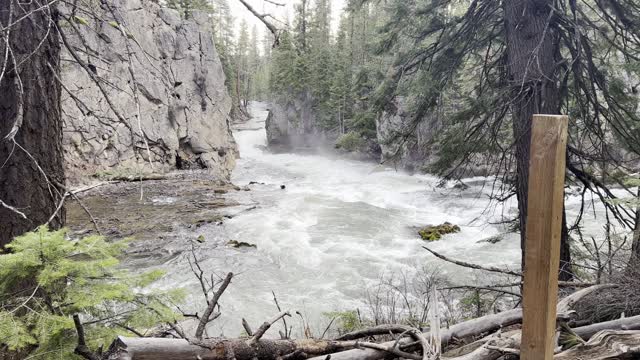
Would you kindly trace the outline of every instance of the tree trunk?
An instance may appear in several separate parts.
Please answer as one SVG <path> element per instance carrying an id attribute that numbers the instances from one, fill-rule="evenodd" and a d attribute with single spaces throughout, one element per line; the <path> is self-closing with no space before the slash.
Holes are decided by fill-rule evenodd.
<path id="1" fill-rule="evenodd" d="M 0 112 L 3 116 L 0 126 L 0 198 L 7 206 L 0 206 L 0 250 L 15 237 L 46 223 L 55 212 L 64 191 L 60 186 L 64 184 L 64 175 L 62 141 L 62 125 L 60 103 L 60 85 L 54 73 L 60 70 L 60 47 L 55 24 L 57 15 L 54 7 L 42 6 L 40 2 L 27 2 L 16 0 L 0 0 L 0 20 L 2 27 L 15 23 L 10 29 L 9 45 L 12 49 L 5 58 L 7 51 L 4 39 L 0 42 L 0 71 L 6 63 L 6 69 L 0 80 Z M 65 211 L 61 208 L 50 224 L 52 228 L 60 228 L 65 222 Z M 24 214 L 23 216 L 8 207 L 12 207 Z M 15 136 L 5 137 L 15 131 Z"/>
<path id="2" fill-rule="evenodd" d="M 632 239 L 632 249 L 628 263 L 627 268 L 627 274 L 633 274 L 637 272 L 637 270 L 640 258 L 640 205 L 637 205 L 635 213 L 635 221 L 633 234 Z M 636 200 L 640 200 L 640 186 L 637 191 Z"/>
<path id="3" fill-rule="evenodd" d="M 552 0 L 525 0 L 521 1 L 503 1 L 507 42 L 507 48 L 509 79 L 512 91 L 512 111 L 513 133 L 516 144 L 516 188 L 519 212 L 519 225 L 521 234 L 522 264 L 524 270 L 524 244 L 526 237 L 526 230 L 531 129 L 532 114 L 559 114 L 560 108 L 556 66 L 559 55 L 558 35 L 554 27 L 551 10 Z M 566 264 L 570 264 L 570 253 L 568 249 L 568 232 L 566 221 L 563 221 L 561 240 L 561 265 L 560 279 L 565 280 L 573 278 Z"/>
<path id="4" fill-rule="evenodd" d="M 635 316 L 633 317 L 623 318 L 601 323 L 597 323 L 585 326 L 572 329 L 575 333 L 583 339 L 588 340 L 596 334 L 601 331 L 608 330 L 640 330 L 640 316 Z"/>
<path id="5" fill-rule="evenodd" d="M 566 211 L 563 206 L 563 218 L 561 232 L 560 254 L 559 279 L 561 281 L 572 281 L 574 278 L 571 263 L 570 240 L 567 223 L 566 216 Z"/>
<path id="6" fill-rule="evenodd" d="M 300 26 L 301 40 L 301 48 L 303 53 L 306 52 L 307 46 L 306 31 L 307 33 L 307 0 L 302 0 L 301 5 L 300 3 L 301 9 L 301 22 Z"/>
<path id="7" fill-rule="evenodd" d="M 634 331 L 602 331 L 589 340 L 586 344 L 580 345 L 554 356 L 554 360 L 566 360 L 587 359 L 591 360 L 620 359 L 636 359 L 640 358 L 640 332 Z"/>

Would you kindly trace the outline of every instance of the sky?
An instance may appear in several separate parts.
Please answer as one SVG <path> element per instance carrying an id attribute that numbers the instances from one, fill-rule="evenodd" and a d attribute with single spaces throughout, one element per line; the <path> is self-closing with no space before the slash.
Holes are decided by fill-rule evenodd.
<path id="1" fill-rule="evenodd" d="M 292 19 L 294 12 L 294 4 L 298 4 L 299 0 L 273 0 L 286 6 L 276 6 L 264 0 L 246 0 L 250 5 L 259 12 L 271 14 L 281 21 L 286 22 L 287 18 Z M 228 0 L 232 10 L 233 14 L 236 19 L 236 29 L 238 29 L 242 20 L 246 20 L 250 29 L 256 24 L 259 34 L 264 34 L 267 30 L 263 23 L 249 12 L 239 0 Z M 332 12 L 332 29 L 337 29 L 340 15 L 347 0 L 331 0 Z M 275 22 L 274 25 L 282 27 L 283 25 Z"/>

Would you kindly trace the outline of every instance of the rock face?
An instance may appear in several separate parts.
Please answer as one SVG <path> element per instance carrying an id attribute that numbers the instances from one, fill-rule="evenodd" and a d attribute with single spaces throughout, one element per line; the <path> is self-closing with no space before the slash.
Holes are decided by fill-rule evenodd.
<path id="1" fill-rule="evenodd" d="M 299 96 L 289 99 L 272 102 L 269 107 L 269 114 L 265 123 L 268 143 L 269 147 L 284 148 L 314 147 L 326 145 L 327 141 L 325 135 L 315 127 L 316 120 L 314 115 L 313 104 L 313 99 L 309 93 L 304 93 Z"/>
<path id="2" fill-rule="evenodd" d="M 85 18 L 77 17 L 73 23 L 62 23 L 67 43 L 71 50 L 65 49 L 62 55 L 62 81 L 66 89 L 62 101 L 65 125 L 64 143 L 68 177 L 71 181 L 106 169 L 152 167 L 154 171 L 193 168 L 207 168 L 219 179 L 228 179 L 235 164 L 237 149 L 230 128 L 231 100 L 226 90 L 224 72 L 214 44 L 208 17 L 204 14 L 194 13 L 190 20 L 181 19 L 177 11 L 165 8 L 150 0 L 109 0 L 95 5 L 96 16 Z M 63 13 L 70 13 L 69 5 L 60 7 Z"/>
<path id="3" fill-rule="evenodd" d="M 404 109 L 404 99 L 400 98 L 389 106 L 387 110 L 380 114 L 376 120 L 377 138 L 381 148 L 381 161 L 390 164 L 412 171 L 417 170 L 428 165 L 429 160 L 428 142 L 431 140 L 436 129 L 435 125 L 430 121 L 422 121 L 414 130 L 410 120 Z"/>

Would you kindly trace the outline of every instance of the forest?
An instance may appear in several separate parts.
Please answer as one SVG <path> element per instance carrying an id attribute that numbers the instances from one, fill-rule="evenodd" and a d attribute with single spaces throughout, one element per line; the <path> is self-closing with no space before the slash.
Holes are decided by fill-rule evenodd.
<path id="1" fill-rule="evenodd" d="M 636 359 L 640 351 L 640 0 L 0 0 L 0 271 L 0 360 L 45 359 L 132 360 L 141 359 L 310 360 L 445 359 L 467 360 Z"/>

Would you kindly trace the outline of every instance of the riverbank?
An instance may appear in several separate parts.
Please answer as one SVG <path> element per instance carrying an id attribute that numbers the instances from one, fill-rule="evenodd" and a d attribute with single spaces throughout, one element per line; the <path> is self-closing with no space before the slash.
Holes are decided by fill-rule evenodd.
<path id="1" fill-rule="evenodd" d="M 95 188 L 78 194 L 79 201 L 69 201 L 67 215 L 68 225 L 74 235 L 101 234 L 111 239 L 134 238 L 127 252 L 125 264 L 130 267 L 143 267 L 161 265 L 182 254 L 185 249 L 184 243 L 190 240 L 197 241 L 199 235 L 192 235 L 209 228 L 215 228 L 238 213 L 251 210 L 255 204 L 242 204 L 235 200 L 229 198 L 228 193 L 250 191 L 250 187 L 240 187 L 221 180 L 213 180 L 207 171 L 193 171 L 175 172 L 162 175 L 160 179 L 140 181 L 118 181 L 97 183 Z M 201 238 L 200 242 L 207 241 Z"/>

